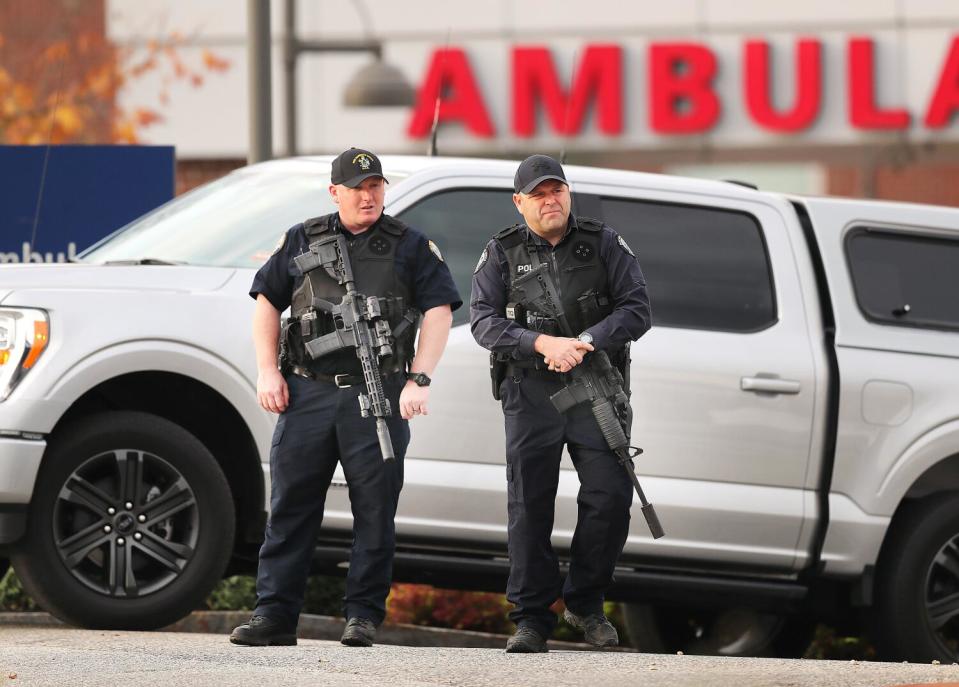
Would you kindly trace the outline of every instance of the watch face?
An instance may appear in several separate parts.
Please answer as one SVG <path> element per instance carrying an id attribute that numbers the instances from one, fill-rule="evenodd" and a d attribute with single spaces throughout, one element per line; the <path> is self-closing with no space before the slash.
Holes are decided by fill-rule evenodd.
<path id="1" fill-rule="evenodd" d="M 592 344 L 593 342 L 593 338 L 591 334 L 587 332 L 584 332 L 578 337 L 580 341 L 585 343 Z"/>
<path id="2" fill-rule="evenodd" d="M 412 373 L 407 376 L 411 380 L 419 386 L 429 386 L 431 379 L 424 373 Z"/>

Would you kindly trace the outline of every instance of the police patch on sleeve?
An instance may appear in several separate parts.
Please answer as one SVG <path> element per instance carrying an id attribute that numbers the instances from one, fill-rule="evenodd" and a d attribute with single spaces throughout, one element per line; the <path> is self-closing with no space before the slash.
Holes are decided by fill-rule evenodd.
<path id="1" fill-rule="evenodd" d="M 286 238 L 287 234 L 285 231 L 281 236 L 278 242 L 272 252 L 273 256 L 274 255 L 281 250 L 285 243 Z"/>
<path id="2" fill-rule="evenodd" d="M 444 261 L 443 257 L 440 250 L 436 244 L 432 240 L 428 240 L 428 245 L 431 252 L 442 262 Z"/>
<path id="3" fill-rule="evenodd" d="M 635 258 L 636 257 L 634 253 L 623 238 L 622 236 L 618 236 L 618 242 L 621 248 L 627 253 L 631 256 Z"/>
<path id="4" fill-rule="evenodd" d="M 476 266 L 474 270 L 474 274 L 478 273 L 483 266 L 486 262 L 488 258 L 488 251 L 485 247 L 482 253 Z"/>

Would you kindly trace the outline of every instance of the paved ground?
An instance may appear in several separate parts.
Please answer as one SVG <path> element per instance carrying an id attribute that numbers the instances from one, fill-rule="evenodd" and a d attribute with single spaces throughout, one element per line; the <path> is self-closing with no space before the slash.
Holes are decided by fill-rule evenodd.
<path id="1" fill-rule="evenodd" d="M 497 649 L 378 646 L 368 649 L 348 648 L 326 640 L 303 640 L 298 647 L 250 648 L 230 645 L 225 636 L 201 633 L 92 631 L 50 627 L 0 626 L 0 686 L 67 685 L 71 687 L 119 685 L 147 686 L 294 685 L 341 687 L 418 687 L 456 685 L 483 687 L 594 687 L 659 687 L 698 686 L 748 687 L 772 685 L 794 687 L 828 685 L 832 687 L 959 683 L 959 666 L 764 659 L 738 659 L 628 653 L 553 651 L 544 655 L 508 655 Z"/>

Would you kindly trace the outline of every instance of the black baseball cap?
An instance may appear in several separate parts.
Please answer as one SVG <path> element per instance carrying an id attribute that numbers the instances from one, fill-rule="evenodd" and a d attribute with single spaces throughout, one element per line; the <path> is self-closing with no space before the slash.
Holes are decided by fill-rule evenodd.
<path id="1" fill-rule="evenodd" d="M 528 193 L 544 180 L 553 179 L 568 184 L 562 167 L 558 161 L 546 155 L 538 154 L 526 158 L 519 166 L 514 177 L 514 189 L 516 193 Z"/>
<path id="2" fill-rule="evenodd" d="M 369 151 L 352 147 L 333 160 L 331 171 L 331 182 L 336 185 L 343 185 L 353 189 L 367 178 L 377 176 L 384 178 L 380 161 L 376 155 Z"/>

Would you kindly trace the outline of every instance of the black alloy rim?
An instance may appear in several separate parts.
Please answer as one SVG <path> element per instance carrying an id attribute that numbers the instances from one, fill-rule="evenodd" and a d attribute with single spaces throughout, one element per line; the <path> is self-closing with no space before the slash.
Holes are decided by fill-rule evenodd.
<path id="1" fill-rule="evenodd" d="M 58 495 L 53 512 L 52 534 L 60 559 L 72 576 L 88 588 L 105 596 L 116 598 L 140 597 L 163 589 L 177 579 L 194 556 L 199 530 L 198 504 L 194 492 L 182 474 L 162 458 L 142 450 L 119 449 L 100 454 L 86 460 L 67 478 Z"/>
<path id="2" fill-rule="evenodd" d="M 925 594 L 925 608 L 927 621 L 937 640 L 949 655 L 956 656 L 959 652 L 959 535 L 949 540 L 933 558 L 926 577 Z"/>

